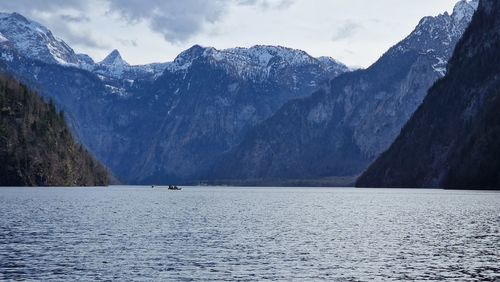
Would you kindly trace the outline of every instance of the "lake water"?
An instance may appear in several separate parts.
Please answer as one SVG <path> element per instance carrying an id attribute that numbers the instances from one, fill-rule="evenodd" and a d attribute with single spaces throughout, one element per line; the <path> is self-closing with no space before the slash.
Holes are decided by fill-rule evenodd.
<path id="1" fill-rule="evenodd" d="M 181 281 L 240 280 L 359 281 L 382 280 L 500 280 L 500 194 L 492 192 L 425 190 L 283 188 L 241 188 L 189 187 L 179 191 L 134 187 L 114 187 L 110 188 L 0 188 L 0 279 L 69 280 L 83 279 L 124 280 L 170 280 Z"/>

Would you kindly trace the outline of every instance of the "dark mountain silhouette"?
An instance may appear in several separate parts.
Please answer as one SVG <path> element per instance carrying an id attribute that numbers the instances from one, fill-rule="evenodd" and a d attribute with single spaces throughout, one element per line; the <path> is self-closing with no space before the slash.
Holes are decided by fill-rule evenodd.
<path id="1" fill-rule="evenodd" d="M 500 183 L 500 96 L 500 2 L 495 0 L 482 0 L 472 22 L 457 47 L 448 67 L 448 74 L 433 86 L 423 103 L 406 125 L 393 145 L 375 161 L 359 179 L 356 185 L 362 187 L 437 187 L 467 189 L 500 189 Z"/>

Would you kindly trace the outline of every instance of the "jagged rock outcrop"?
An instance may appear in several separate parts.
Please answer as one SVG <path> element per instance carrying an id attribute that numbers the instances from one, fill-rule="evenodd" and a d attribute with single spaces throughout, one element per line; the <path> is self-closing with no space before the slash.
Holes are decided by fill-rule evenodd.
<path id="1" fill-rule="evenodd" d="M 377 159 L 358 180 L 357 187 L 401 187 L 426 188 L 437 187 L 467 189 L 500 189 L 500 101 L 500 2 L 495 0 L 481 0 L 478 10 L 464 36 L 458 45 L 449 64 L 447 75 L 433 86 L 423 103 L 405 126 L 392 146 Z"/>

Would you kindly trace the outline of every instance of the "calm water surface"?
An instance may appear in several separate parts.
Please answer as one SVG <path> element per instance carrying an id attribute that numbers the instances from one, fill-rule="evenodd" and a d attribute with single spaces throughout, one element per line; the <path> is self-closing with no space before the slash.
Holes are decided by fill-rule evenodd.
<path id="1" fill-rule="evenodd" d="M 115 187 L 111 188 L 0 188 L 0 279 L 59 280 L 132 280 L 173 280 L 178 281 L 241 280 L 358 281 L 381 280 L 484 280 L 499 281 L 500 275 L 500 194 L 491 192 L 424 190 L 384 190 L 293 188 L 232 188 L 201 187 L 185 188 L 181 192 L 139 187 Z"/>

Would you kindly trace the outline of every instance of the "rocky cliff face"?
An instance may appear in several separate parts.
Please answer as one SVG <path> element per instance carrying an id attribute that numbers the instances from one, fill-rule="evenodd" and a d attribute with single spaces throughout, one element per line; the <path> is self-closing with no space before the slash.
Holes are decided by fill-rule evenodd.
<path id="1" fill-rule="evenodd" d="M 477 189 L 500 189 L 500 115 L 498 111 L 500 104 L 500 43 L 500 2 L 492 0 L 481 0 L 478 11 L 450 61 L 447 75 L 433 86 L 423 103 L 403 129 L 394 144 L 373 163 L 357 182 L 357 186 L 368 187 L 435 187 Z"/>
<path id="2" fill-rule="evenodd" d="M 446 73 L 445 67 L 453 49 L 469 22 L 477 5 L 477 1 L 463 1 L 457 4 L 452 15 L 446 13 L 438 16 L 424 18 L 407 38 L 393 47 L 368 69 L 345 74 L 331 81 L 329 86 L 307 98 L 294 100 L 284 105 L 277 113 L 250 132 L 240 145 L 224 156 L 206 176 L 218 179 L 308 178 L 355 175 L 364 170 L 372 160 L 389 147 L 396 137 L 405 123 L 421 103 L 431 85 Z"/>
<path id="3" fill-rule="evenodd" d="M 107 171 L 87 153 L 85 149 L 74 141 L 69 130 L 66 125 L 62 113 L 57 113 L 53 104 L 48 105 L 39 97 L 18 82 L 0 74 L 0 163 L 0 186 L 89 186 L 108 185 L 109 180 Z"/>

